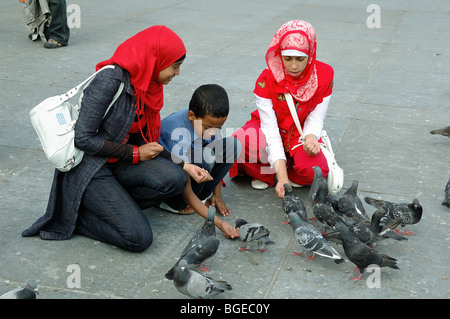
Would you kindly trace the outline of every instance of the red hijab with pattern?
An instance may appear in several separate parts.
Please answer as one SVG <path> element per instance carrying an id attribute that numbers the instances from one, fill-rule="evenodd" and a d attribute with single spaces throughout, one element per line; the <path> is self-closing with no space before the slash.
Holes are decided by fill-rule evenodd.
<path id="1" fill-rule="evenodd" d="M 314 94 L 318 86 L 316 64 L 316 34 L 312 25 L 307 22 L 299 20 L 294 20 L 285 23 L 275 34 L 271 42 L 265 57 L 267 65 L 279 85 L 289 90 L 296 100 L 301 101 L 308 101 Z M 300 51 L 308 55 L 308 64 L 299 77 L 293 77 L 287 73 L 284 67 L 281 54 L 281 50 L 295 50 Z"/>
<path id="2" fill-rule="evenodd" d="M 170 29 L 164 26 L 157 25 L 148 28 L 138 33 L 121 44 L 110 59 L 98 63 L 96 67 L 97 70 L 106 65 L 111 65 L 116 64 L 125 69 L 130 73 L 130 79 L 136 102 L 136 115 L 147 117 L 147 142 L 157 142 L 160 130 L 160 111 L 163 105 L 163 84 L 158 82 L 159 73 L 174 63 L 187 53 L 183 42 L 179 36 Z"/>

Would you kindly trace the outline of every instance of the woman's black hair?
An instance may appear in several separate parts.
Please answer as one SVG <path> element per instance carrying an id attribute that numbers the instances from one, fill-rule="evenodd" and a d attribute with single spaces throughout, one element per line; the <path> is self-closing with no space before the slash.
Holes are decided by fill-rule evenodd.
<path id="1" fill-rule="evenodd" d="M 176 59 L 175 63 L 183 61 L 186 57 L 186 54 L 185 54 L 177 60 Z"/>
<path id="2" fill-rule="evenodd" d="M 190 101 L 189 106 L 189 110 L 193 111 L 194 115 L 198 118 L 203 118 L 206 114 L 214 118 L 222 118 L 228 116 L 229 110 L 229 103 L 228 96 L 224 88 L 216 84 L 207 84 L 201 86 L 195 90 Z"/>

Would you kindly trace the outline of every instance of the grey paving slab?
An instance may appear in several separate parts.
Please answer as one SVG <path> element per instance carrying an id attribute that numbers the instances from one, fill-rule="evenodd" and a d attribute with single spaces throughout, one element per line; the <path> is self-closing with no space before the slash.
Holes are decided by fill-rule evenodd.
<path id="1" fill-rule="evenodd" d="M 23 285 L 29 278 L 37 281 L 41 299 L 185 299 L 164 276 L 193 234 L 204 222 L 198 215 L 177 216 L 155 208 L 144 211 L 154 231 L 154 243 L 143 253 L 135 254 L 77 235 L 66 241 L 44 241 L 37 238 L 21 238 L 21 232 L 44 214 L 53 176 L 28 117 L 29 110 L 48 96 L 63 93 L 91 74 L 98 62 L 110 57 L 121 42 L 150 25 L 166 24 L 182 37 L 189 52 L 180 75 L 165 88 L 165 104 L 162 117 L 186 107 L 195 88 L 204 83 L 218 83 L 226 88 L 230 98 L 231 112 L 223 131 L 228 135 L 247 121 L 255 108 L 253 90 L 255 80 L 265 66 L 264 55 L 274 33 L 285 21 L 301 18 L 312 23 L 317 31 L 319 59 L 332 65 L 335 71 L 333 95 L 325 122 L 338 160 L 345 171 L 345 190 L 355 178 L 360 182 L 360 197 L 369 196 L 399 202 L 418 198 L 425 209 L 421 223 L 406 228 L 416 234 L 401 242 L 385 240 L 376 245 L 378 250 L 398 259 L 399 270 L 381 269 L 379 288 L 369 288 L 368 281 L 352 282 L 354 264 L 348 261 L 337 266 L 333 261 L 318 257 L 316 261 L 293 255 L 298 248 L 281 208 L 281 202 L 271 188 L 263 191 L 252 190 L 248 177 L 226 178 L 222 196 L 232 212 L 225 220 L 232 224 L 239 218 L 261 222 L 269 228 L 276 243 L 266 253 L 240 251 L 241 241 L 227 239 L 218 231 L 221 243 L 217 254 L 207 262 L 211 277 L 229 281 L 234 288 L 217 299 L 362 299 L 383 298 L 446 299 L 450 298 L 449 271 L 449 209 L 441 205 L 444 188 L 450 174 L 450 138 L 428 134 L 430 130 L 450 124 L 449 36 L 450 6 L 447 0 L 425 2 L 416 0 L 376 1 L 381 9 L 381 28 L 369 29 L 366 24 L 368 3 L 355 0 L 334 1 L 330 0 L 238 1 L 175 0 L 159 1 L 138 0 L 130 2 L 77 0 L 67 2 L 81 8 L 81 28 L 71 30 L 69 46 L 56 50 L 44 50 L 41 43 L 28 41 L 21 14 L 22 3 L 15 1 L 3 1 L 0 5 L 0 186 L 0 294 Z M 307 187 L 295 190 L 304 200 L 312 217 Z M 71 267 L 80 267 L 80 285 L 74 287 Z M 365 203 L 366 210 L 371 213 L 375 210 Z M 342 247 L 334 246 L 342 254 Z"/>

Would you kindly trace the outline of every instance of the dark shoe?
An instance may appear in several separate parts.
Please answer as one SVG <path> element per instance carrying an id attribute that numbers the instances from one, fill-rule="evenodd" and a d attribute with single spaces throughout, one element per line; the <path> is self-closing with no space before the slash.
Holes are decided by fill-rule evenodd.
<path id="1" fill-rule="evenodd" d="M 60 43 L 53 39 L 50 39 L 48 42 L 44 43 L 44 48 L 50 49 L 54 49 L 59 48 L 63 46 L 64 45 Z"/>

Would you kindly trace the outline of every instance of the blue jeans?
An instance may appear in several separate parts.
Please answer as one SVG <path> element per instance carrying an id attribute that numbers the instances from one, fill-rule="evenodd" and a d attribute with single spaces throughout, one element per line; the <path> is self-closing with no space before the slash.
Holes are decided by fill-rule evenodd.
<path id="1" fill-rule="evenodd" d="M 190 163 L 197 165 L 207 170 L 214 180 L 198 184 L 191 177 L 191 186 L 193 191 L 201 201 L 207 198 L 213 193 L 216 186 L 220 183 L 239 156 L 241 148 L 239 140 L 233 137 L 228 137 L 222 139 L 216 140 L 202 148 L 201 153 L 197 150 L 192 149 L 188 155 L 190 159 Z M 171 207 L 179 210 L 184 209 L 187 205 L 181 195 L 165 201 Z"/>
<path id="2" fill-rule="evenodd" d="M 159 156 L 151 160 L 133 164 L 126 162 L 108 163 L 99 170 L 88 186 L 83 196 L 77 222 L 76 233 L 119 247 L 132 252 L 140 252 L 146 250 L 151 244 L 153 240 L 152 228 L 142 210 L 154 206 L 158 206 L 162 201 L 181 194 L 187 184 L 187 177 L 183 170 L 177 165 Z"/>

